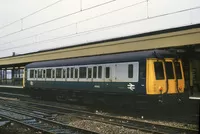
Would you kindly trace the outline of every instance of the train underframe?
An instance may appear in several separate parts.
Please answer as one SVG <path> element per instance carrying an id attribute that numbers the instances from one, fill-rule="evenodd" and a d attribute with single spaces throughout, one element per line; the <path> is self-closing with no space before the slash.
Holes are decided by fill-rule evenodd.
<path id="1" fill-rule="evenodd" d="M 112 93 L 94 92 L 82 91 L 60 90 L 54 89 L 50 90 L 34 89 L 30 89 L 31 91 L 31 96 L 38 99 L 38 98 L 47 100 L 51 99 L 61 102 L 73 102 L 78 103 L 95 105 L 97 104 L 109 106 L 120 107 L 124 107 L 142 109 L 152 109 L 150 108 L 161 106 L 159 107 L 168 106 L 174 106 L 178 105 L 180 106 L 185 103 L 188 99 L 188 95 L 183 93 L 179 94 L 169 94 L 151 95 L 137 94 L 117 93 Z"/>

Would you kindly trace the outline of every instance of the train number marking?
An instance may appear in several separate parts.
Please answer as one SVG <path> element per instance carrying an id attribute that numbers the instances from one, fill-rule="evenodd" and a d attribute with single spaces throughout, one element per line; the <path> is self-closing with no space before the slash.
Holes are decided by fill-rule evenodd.
<path id="1" fill-rule="evenodd" d="M 134 85 L 130 83 L 127 85 L 127 88 L 131 90 L 132 92 L 135 88 L 135 85 Z"/>
<path id="2" fill-rule="evenodd" d="M 33 81 L 30 81 L 30 85 L 33 86 Z"/>
<path id="3" fill-rule="evenodd" d="M 100 85 L 94 85 L 95 88 L 100 88 Z"/>

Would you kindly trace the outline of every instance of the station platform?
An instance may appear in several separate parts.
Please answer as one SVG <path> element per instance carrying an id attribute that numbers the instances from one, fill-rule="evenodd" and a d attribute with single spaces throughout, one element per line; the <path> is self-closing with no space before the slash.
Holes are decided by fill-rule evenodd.
<path id="1" fill-rule="evenodd" d="M 200 100 L 200 93 L 196 93 L 192 95 L 188 98 L 190 99 L 195 100 Z"/>
<path id="2" fill-rule="evenodd" d="M 23 86 L 17 85 L 0 85 L 0 93 L 5 92 L 3 93 L 8 93 L 23 94 L 28 94 L 28 90 L 26 90 Z"/>

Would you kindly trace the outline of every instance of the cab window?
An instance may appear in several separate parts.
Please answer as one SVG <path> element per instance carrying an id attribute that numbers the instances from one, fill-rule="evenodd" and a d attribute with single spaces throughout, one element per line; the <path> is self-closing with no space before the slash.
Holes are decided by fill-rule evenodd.
<path id="1" fill-rule="evenodd" d="M 163 80 L 164 78 L 164 73 L 163 66 L 162 62 L 154 62 L 154 68 L 155 72 L 156 80 Z"/>
<path id="2" fill-rule="evenodd" d="M 177 79 L 182 79 L 182 75 L 181 70 L 180 62 L 176 62 L 174 63 L 175 67 L 176 75 Z"/>

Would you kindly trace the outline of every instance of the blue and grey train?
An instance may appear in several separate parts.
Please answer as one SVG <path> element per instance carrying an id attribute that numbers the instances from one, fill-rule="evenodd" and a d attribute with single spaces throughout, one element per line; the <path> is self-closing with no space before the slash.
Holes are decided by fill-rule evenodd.
<path id="1" fill-rule="evenodd" d="M 167 103 L 171 101 L 182 102 L 185 86 L 182 63 L 181 59 L 177 58 L 177 56 L 164 50 L 150 50 L 148 51 L 129 52 L 83 57 L 53 60 L 31 63 L 25 66 L 25 87 L 30 90 L 32 96 L 39 96 L 46 97 L 51 95 L 61 101 L 76 99 L 74 100 L 91 101 L 101 101 L 106 103 L 129 104 L 133 104 L 144 101 L 159 103 Z"/>

